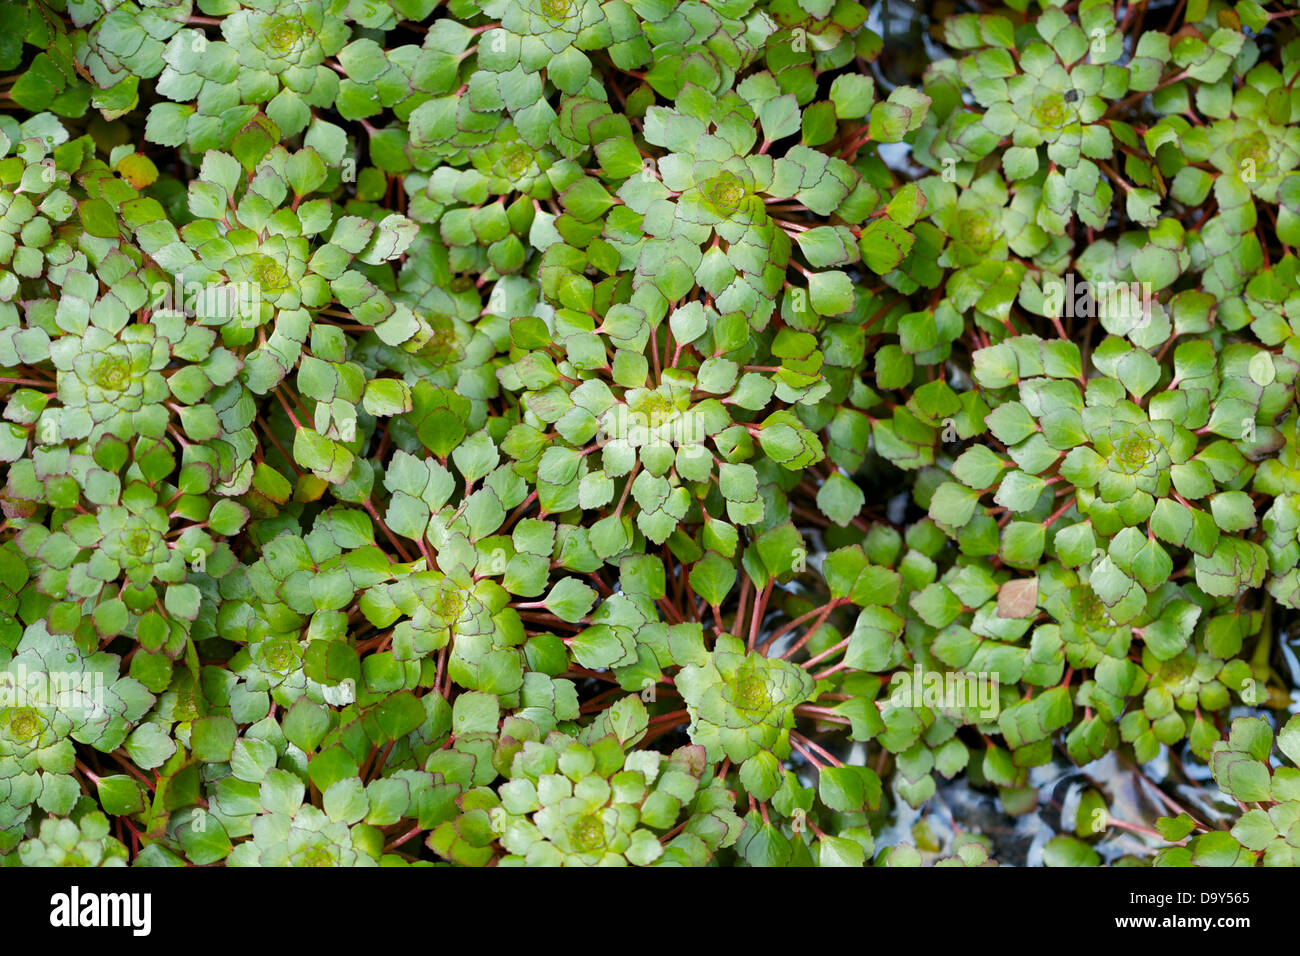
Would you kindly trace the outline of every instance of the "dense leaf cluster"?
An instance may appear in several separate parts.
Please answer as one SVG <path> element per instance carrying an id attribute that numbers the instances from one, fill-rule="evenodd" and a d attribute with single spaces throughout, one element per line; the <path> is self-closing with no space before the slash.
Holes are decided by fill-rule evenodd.
<path id="1" fill-rule="evenodd" d="M 1050 802 L 1037 768 L 1074 764 L 1089 784 L 1060 833 L 1033 852 L 1045 864 L 1294 865 L 1300 803 L 1299 743 L 1284 624 L 1300 605 L 1300 87 L 1300 33 L 1281 3 L 1011 0 L 914 20 L 933 56 L 911 67 L 856 0 L 58 0 L 0 5 L 0 851 L 6 865 L 996 865 L 999 847 L 975 825 L 934 836 L 955 780 L 1021 818 Z M 1164 794 L 1147 821 L 1110 819 L 1103 769 L 1121 761 L 1141 777 L 1157 762 L 1216 784 L 1190 812 Z"/>

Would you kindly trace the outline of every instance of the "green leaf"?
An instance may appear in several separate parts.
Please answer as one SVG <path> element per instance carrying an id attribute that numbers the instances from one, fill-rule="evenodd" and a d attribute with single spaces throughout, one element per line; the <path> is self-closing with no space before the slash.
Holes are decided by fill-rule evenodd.
<path id="1" fill-rule="evenodd" d="M 845 528 L 858 515 L 865 503 L 865 495 L 856 483 L 837 472 L 831 475 L 819 490 L 816 499 L 819 510 L 838 525 Z"/>
<path id="2" fill-rule="evenodd" d="M 729 560 L 713 552 L 708 552 L 691 569 L 689 578 L 692 589 L 709 604 L 715 606 L 721 604 L 734 585 L 737 575 L 737 570 Z"/>
<path id="3" fill-rule="evenodd" d="M 111 204 L 101 199 L 87 199 L 78 203 L 78 211 L 82 226 L 87 233 L 93 236 L 108 238 L 117 238 L 119 234 L 116 214 Z"/>
<path id="4" fill-rule="evenodd" d="M 543 602 L 547 609 L 561 619 L 573 623 L 580 621 L 590 612 L 597 598 L 596 591 L 574 578 L 563 578 L 553 586 Z"/>
<path id="5" fill-rule="evenodd" d="M 196 758 L 205 762 L 224 762 L 230 760 L 237 732 L 234 722 L 229 717 L 215 716 L 202 718 L 193 723 L 191 731 L 191 745 Z"/>
<path id="6" fill-rule="evenodd" d="M 818 794 L 822 802 L 831 809 L 839 812 L 848 813 L 879 808 L 883 788 L 878 776 L 867 767 L 847 766 L 823 767 L 819 773 Z"/>
<path id="7" fill-rule="evenodd" d="M 809 295 L 812 308 L 821 315 L 827 316 L 843 314 L 852 310 L 854 301 L 854 292 L 852 283 L 847 274 L 837 271 L 813 273 L 809 278 Z"/>
<path id="8" fill-rule="evenodd" d="M 1043 865 L 1050 867 L 1087 867 L 1101 865 L 1101 856 L 1086 843 L 1073 836 L 1061 835 L 1050 840 L 1044 845 L 1042 853 Z"/>
<path id="9" fill-rule="evenodd" d="M 96 782 L 100 804 L 107 813 L 117 816 L 127 816 L 142 812 L 146 809 L 143 789 L 134 777 L 123 774 L 100 777 Z"/>

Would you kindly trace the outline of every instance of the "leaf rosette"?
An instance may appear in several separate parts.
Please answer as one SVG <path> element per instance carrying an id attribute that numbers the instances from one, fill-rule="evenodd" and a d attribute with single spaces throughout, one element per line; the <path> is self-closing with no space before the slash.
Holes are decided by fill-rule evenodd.
<path id="1" fill-rule="evenodd" d="M 805 670 L 786 661 L 746 652 L 743 643 L 737 638 L 724 636 L 719 638 L 706 664 L 684 666 L 676 679 L 691 716 L 690 734 L 692 741 L 704 747 L 711 760 L 720 760 L 725 756 L 740 764 L 764 750 L 770 750 L 780 755 L 789 751 L 788 734 L 794 723 L 794 708 L 811 697 L 814 687 L 812 678 Z"/>
<path id="2" fill-rule="evenodd" d="M 20 844 L 17 853 L 23 867 L 124 867 L 128 865 L 129 854 L 125 845 L 111 835 L 109 819 L 102 812 L 92 811 L 81 816 L 79 820 L 52 817 L 41 820 L 37 834 Z"/>
<path id="3" fill-rule="evenodd" d="M 149 324 L 126 327 L 118 336 L 96 327 L 88 327 L 81 336 L 62 336 L 51 343 L 50 355 L 58 371 L 58 396 L 64 407 L 60 414 L 60 433 L 65 438 L 89 437 L 93 440 L 108 432 L 126 440 L 140 433 L 160 437 L 168 417 L 162 403 L 171 395 L 161 371 L 171 359 L 168 345 Z"/>

